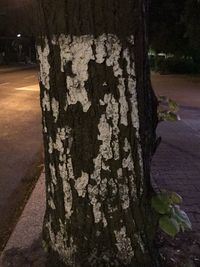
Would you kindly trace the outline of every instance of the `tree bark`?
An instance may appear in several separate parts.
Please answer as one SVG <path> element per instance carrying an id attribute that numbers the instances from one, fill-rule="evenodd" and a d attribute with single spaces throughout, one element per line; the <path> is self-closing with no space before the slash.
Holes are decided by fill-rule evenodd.
<path id="1" fill-rule="evenodd" d="M 41 0 L 40 4 L 44 17 L 41 35 L 38 39 L 38 52 L 40 63 L 40 79 L 45 157 L 47 205 L 44 223 L 44 243 L 49 253 L 49 266 L 74 266 L 79 267 L 118 266 L 145 267 L 158 266 L 157 253 L 154 243 L 155 225 L 150 206 L 151 187 L 150 182 L 150 162 L 155 139 L 156 115 L 156 101 L 150 85 L 149 72 L 147 61 L 147 45 L 145 20 L 147 3 L 141 0 L 63 0 L 56 1 Z"/>

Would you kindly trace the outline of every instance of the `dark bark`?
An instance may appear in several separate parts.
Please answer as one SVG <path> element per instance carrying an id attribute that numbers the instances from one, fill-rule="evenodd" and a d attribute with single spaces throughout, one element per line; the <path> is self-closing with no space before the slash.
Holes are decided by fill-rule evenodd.
<path id="1" fill-rule="evenodd" d="M 158 266 L 157 253 L 154 243 L 155 225 L 150 207 L 151 186 L 150 181 L 150 162 L 155 141 L 155 129 L 157 121 L 156 112 L 156 100 L 150 85 L 147 51 L 146 26 L 145 22 L 147 1 L 131 0 L 61 0 L 57 1 L 41 0 L 41 5 L 44 16 L 44 33 L 38 40 L 38 50 L 41 63 L 41 102 L 43 117 L 45 156 L 47 199 L 47 207 L 44 224 L 44 240 L 50 256 L 49 266 L 78 266 L 82 267 L 99 266 L 144 266 L 148 267 Z"/>

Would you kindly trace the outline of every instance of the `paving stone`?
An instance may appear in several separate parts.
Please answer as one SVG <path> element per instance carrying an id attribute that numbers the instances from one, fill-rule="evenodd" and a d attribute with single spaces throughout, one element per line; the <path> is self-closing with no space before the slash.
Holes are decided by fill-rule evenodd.
<path id="1" fill-rule="evenodd" d="M 152 176 L 157 187 L 176 192 L 180 194 L 183 198 L 183 208 L 190 216 L 191 221 L 193 225 L 193 230 L 199 230 L 200 228 L 200 205 L 200 135 L 195 134 L 200 131 L 199 124 L 200 109 L 190 110 L 185 109 L 181 111 L 183 120 L 174 123 L 168 122 L 164 122 L 159 125 L 158 130 L 158 135 L 162 136 L 162 142 L 153 160 L 152 167 Z M 192 121 L 184 121 L 185 117 L 189 118 L 195 114 L 195 116 Z"/>

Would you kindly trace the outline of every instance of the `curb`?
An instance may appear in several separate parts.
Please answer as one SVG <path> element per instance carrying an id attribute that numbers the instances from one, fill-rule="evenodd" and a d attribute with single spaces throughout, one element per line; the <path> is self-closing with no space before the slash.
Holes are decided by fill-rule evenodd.
<path id="1" fill-rule="evenodd" d="M 20 217 L 17 224 L 12 233 L 0 257 L 0 267 L 11 266 L 9 265 L 3 265 L 3 262 L 7 262 L 10 260 L 6 258 L 9 253 L 6 252 L 13 250 L 25 249 L 29 248 L 33 244 L 36 239 L 39 239 L 42 231 L 42 227 L 43 219 L 45 211 L 45 176 L 43 171 L 40 176 L 36 185 Z"/>

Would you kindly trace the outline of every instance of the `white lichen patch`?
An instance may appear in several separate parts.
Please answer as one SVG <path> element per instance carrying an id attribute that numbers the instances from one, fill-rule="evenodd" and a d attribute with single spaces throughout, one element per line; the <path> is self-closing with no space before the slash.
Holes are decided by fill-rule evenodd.
<path id="1" fill-rule="evenodd" d="M 98 222 L 102 221 L 103 218 L 101 208 L 101 203 L 99 202 L 94 202 L 92 203 L 93 207 L 93 211 L 94 215 L 95 223 L 100 223 Z"/>
<path id="2" fill-rule="evenodd" d="M 130 186 L 131 192 L 132 200 L 135 200 L 137 198 L 137 194 L 136 183 L 133 175 L 131 175 L 129 176 Z"/>
<path id="3" fill-rule="evenodd" d="M 61 71 L 64 71 L 64 66 L 71 61 L 72 65 L 72 71 L 73 75 L 66 78 L 68 92 L 67 93 L 67 106 L 76 104 L 77 102 L 81 103 L 84 112 L 87 112 L 91 105 L 90 101 L 89 101 L 85 85 L 89 77 L 88 70 L 88 65 L 90 61 L 95 59 L 92 48 L 92 46 L 94 43 L 94 37 L 87 35 L 76 37 L 78 36 L 66 36 L 62 34 L 59 38 L 58 41 L 60 47 L 61 55 L 60 53 L 61 61 Z"/>
<path id="4" fill-rule="evenodd" d="M 59 115 L 59 102 L 54 98 L 52 98 L 51 103 L 51 105 L 53 113 L 54 120 L 56 123 Z"/>
<path id="5" fill-rule="evenodd" d="M 102 162 L 102 169 L 106 171 L 111 171 L 110 168 L 110 166 L 105 164 L 106 163 Z"/>
<path id="6" fill-rule="evenodd" d="M 43 115 L 42 122 L 43 120 L 42 126 L 43 124 L 43 133 L 47 133 L 48 131 L 45 118 Z M 42 108 L 43 110 L 43 107 Z"/>
<path id="7" fill-rule="evenodd" d="M 59 171 L 59 173 L 60 177 L 64 180 L 68 180 L 68 173 L 66 167 L 66 162 L 64 161 L 63 163 L 59 163 L 58 167 Z"/>
<path id="8" fill-rule="evenodd" d="M 117 174 L 118 178 L 122 178 L 123 173 L 122 168 L 120 168 L 117 170 Z"/>
<path id="9" fill-rule="evenodd" d="M 56 45 L 58 44 L 60 46 L 60 50 L 61 66 L 61 71 L 64 72 L 64 66 L 70 61 L 72 61 L 73 57 L 73 56 L 70 50 L 70 44 L 72 43 L 72 39 L 71 35 L 67 35 L 61 34 L 58 39 L 59 40 L 54 40 L 53 44 Z M 55 38 L 54 36 L 53 38 Z"/>
<path id="10" fill-rule="evenodd" d="M 93 208 L 93 212 L 95 223 L 98 223 L 102 221 L 103 217 L 103 215 L 101 209 L 101 204 L 98 200 L 97 198 L 99 194 L 99 190 L 97 185 L 95 186 L 93 186 L 89 184 L 88 187 L 88 191 L 90 202 Z"/>
<path id="11" fill-rule="evenodd" d="M 134 167 L 133 160 L 131 152 L 129 153 L 127 158 L 123 158 L 122 164 L 123 168 L 126 168 L 130 171 L 134 172 Z"/>
<path id="12" fill-rule="evenodd" d="M 127 138 L 125 138 L 124 141 L 124 146 L 123 148 L 126 153 L 129 153 L 127 157 L 124 158 L 122 162 L 123 168 L 127 168 L 131 173 L 128 177 L 128 178 L 130 185 L 130 193 L 133 201 L 134 200 L 135 200 L 137 196 L 137 192 L 136 187 L 134 176 L 135 176 L 135 172 L 134 165 L 132 157 L 131 146 Z M 119 175 L 118 173 L 118 177 L 120 177 Z"/>
<path id="13" fill-rule="evenodd" d="M 100 195 L 102 200 L 104 200 L 106 196 L 107 191 L 107 187 L 108 179 L 107 178 L 103 178 L 101 181 L 99 188 L 99 195 Z"/>
<path id="14" fill-rule="evenodd" d="M 99 167 L 91 176 L 91 180 L 92 178 L 95 182 L 95 177 L 97 178 L 96 183 L 97 184 L 92 186 L 90 183 L 88 186 L 88 193 L 90 201 L 91 204 L 93 208 L 93 212 L 95 223 L 103 222 L 103 214 L 101 208 L 101 203 L 105 198 L 105 196 L 107 192 L 107 179 L 103 179 L 101 182 L 101 179 L 100 174 L 101 170 Z M 101 200 L 101 201 L 98 200 L 102 199 Z"/>
<path id="15" fill-rule="evenodd" d="M 129 77 L 128 84 L 129 91 L 131 94 L 131 98 L 130 98 L 132 106 L 131 104 L 132 111 L 131 114 L 132 124 L 133 126 L 136 130 L 136 134 L 139 139 L 139 122 L 138 107 L 136 91 L 136 81 L 134 79 L 130 78 Z M 134 90 L 132 89 L 135 88 Z"/>
<path id="16" fill-rule="evenodd" d="M 64 161 L 65 154 L 64 156 L 63 152 L 64 154 L 64 142 L 67 140 L 69 144 L 68 147 L 70 150 L 71 148 L 72 142 L 73 140 L 71 134 L 71 130 L 70 128 L 66 126 L 65 128 L 59 128 L 57 129 L 56 140 L 54 144 L 53 143 L 54 149 L 55 149 L 60 152 L 60 161 Z"/>
<path id="17" fill-rule="evenodd" d="M 89 177 L 88 173 L 86 173 L 82 171 L 82 173 L 81 177 L 78 178 L 75 182 L 75 186 L 74 186 L 78 194 L 78 196 L 83 197 L 85 197 L 86 191 L 86 186 L 88 185 Z"/>
<path id="18" fill-rule="evenodd" d="M 103 216 L 103 224 L 104 228 L 108 226 L 108 223 L 106 219 L 104 213 Z"/>
<path id="19" fill-rule="evenodd" d="M 54 142 L 50 136 L 49 141 L 49 147 L 48 151 L 51 155 L 55 149 L 58 153 L 59 157 L 59 161 L 57 170 L 57 174 L 55 168 L 54 164 L 49 164 L 49 167 L 52 181 L 55 186 L 57 185 L 57 175 L 62 179 L 62 183 L 64 196 L 64 201 L 65 215 L 66 219 L 70 219 L 71 216 L 73 212 L 72 207 L 73 202 L 72 193 L 72 189 L 70 183 L 70 179 L 74 180 L 74 174 L 72 161 L 70 153 L 70 150 L 72 145 L 73 139 L 71 133 L 72 132 L 70 127 L 67 126 L 62 128 L 57 128 L 56 140 Z M 50 187 L 50 191 L 54 196 L 54 187 Z M 49 198 L 49 205 L 53 208 L 52 200 L 51 202 Z M 67 143 L 67 150 L 65 147 Z"/>
<path id="20" fill-rule="evenodd" d="M 127 184 L 127 177 L 123 177 L 123 173 L 122 168 L 120 168 L 117 170 L 117 174 L 118 180 L 120 180 L 120 183 L 119 181 L 118 183 L 119 190 L 119 194 L 121 202 L 122 209 L 124 209 L 124 210 L 129 208 L 130 204 L 129 193 L 129 188 Z M 123 182 L 122 184 L 121 182 L 122 180 Z"/>
<path id="21" fill-rule="evenodd" d="M 68 179 L 70 179 L 74 180 L 74 174 L 72 160 L 70 156 L 67 160 L 67 167 L 68 175 Z"/>
<path id="22" fill-rule="evenodd" d="M 56 142 L 54 144 L 54 149 L 58 151 L 63 154 L 64 150 L 63 142 L 62 141 L 60 137 L 59 133 L 57 133 L 56 138 Z"/>
<path id="23" fill-rule="evenodd" d="M 42 99 L 42 107 L 43 111 L 50 111 L 50 102 L 49 95 L 47 91 L 44 91 L 44 97 Z"/>
<path id="24" fill-rule="evenodd" d="M 50 67 L 48 59 L 49 54 L 50 50 L 49 51 L 49 46 L 47 38 L 44 39 L 45 44 L 43 50 L 41 46 L 37 46 L 37 50 L 40 64 L 40 80 L 44 87 L 48 90 L 50 89 L 49 76 Z"/>
<path id="25" fill-rule="evenodd" d="M 43 132 L 46 133 L 47 133 L 47 128 L 44 124 L 43 128 Z"/>
<path id="26" fill-rule="evenodd" d="M 72 206 L 73 204 L 72 189 L 70 183 L 70 179 L 74 180 L 73 167 L 72 169 L 71 163 L 71 159 L 68 159 L 67 162 L 60 163 L 59 166 L 59 174 L 62 179 L 63 189 L 64 197 L 64 201 L 65 215 L 66 219 L 70 219 L 71 216 L 73 212 Z M 69 163 L 70 161 L 70 165 Z"/>
<path id="27" fill-rule="evenodd" d="M 64 179 L 63 180 L 63 187 L 64 199 L 65 215 L 66 219 L 70 219 L 71 216 L 73 212 L 72 206 L 73 202 L 71 186 L 70 187 L 69 181 L 68 181 Z"/>
<path id="28" fill-rule="evenodd" d="M 51 179 L 54 185 L 57 185 L 57 180 L 56 173 L 54 165 L 50 163 L 49 166 L 51 177 Z"/>
<path id="29" fill-rule="evenodd" d="M 116 246 L 118 250 L 118 254 L 117 255 L 120 260 L 124 261 L 125 264 L 130 264 L 134 256 L 134 251 L 131 242 L 131 240 L 127 235 L 125 226 L 124 226 L 118 231 L 114 231 L 115 236 L 116 240 Z"/>
<path id="30" fill-rule="evenodd" d="M 128 75 L 132 77 L 131 78 L 135 77 L 135 65 L 133 61 L 132 62 L 131 64 L 131 59 L 129 50 L 127 47 L 125 50 L 124 48 L 123 55 L 123 56 L 126 60 L 127 65 L 126 68 Z"/>
<path id="31" fill-rule="evenodd" d="M 48 146 L 49 146 L 48 153 L 51 154 L 53 153 L 53 141 L 51 137 L 49 137 L 49 141 Z"/>
<path id="32" fill-rule="evenodd" d="M 125 184 L 120 184 L 119 187 L 119 192 L 122 208 L 123 210 L 124 208 L 124 210 L 129 208 L 130 204 L 129 193 L 129 189 L 127 185 Z M 125 178 L 124 180 L 126 180 Z"/>
<path id="33" fill-rule="evenodd" d="M 135 175 L 135 170 L 132 155 L 131 147 L 129 142 L 127 138 L 125 138 L 124 142 L 124 146 L 123 148 L 126 153 L 128 153 L 128 155 L 127 156 L 123 158 L 122 163 L 123 168 L 128 170 L 130 173 L 127 179 L 129 180 L 130 184 L 130 193 L 133 200 L 137 197 L 137 193 L 135 181 L 134 177 Z M 119 175 L 118 173 L 118 177 L 120 177 Z"/>
<path id="34" fill-rule="evenodd" d="M 112 138 L 111 145 L 113 152 L 115 161 L 119 159 L 119 141 L 118 137 L 119 131 L 119 104 L 114 97 L 110 94 L 105 94 L 104 99 L 104 103 L 107 104 L 106 111 L 106 119 L 112 121 Z"/>
<path id="35" fill-rule="evenodd" d="M 131 147 L 129 142 L 127 138 L 125 138 L 124 141 L 124 147 L 123 148 L 125 152 L 127 152 L 131 151 Z"/>
<path id="36" fill-rule="evenodd" d="M 134 35 L 130 35 L 127 39 L 131 45 L 134 45 L 135 44 Z"/>
<path id="37" fill-rule="evenodd" d="M 106 65 L 108 66 L 112 66 L 113 68 L 113 72 L 115 77 L 123 76 L 122 75 L 123 72 L 119 65 L 120 54 L 122 50 L 122 46 L 120 41 L 117 36 L 112 34 L 109 34 L 107 35 L 106 46 L 107 55 L 106 60 Z"/>
<path id="38" fill-rule="evenodd" d="M 86 92 L 85 88 L 81 87 L 79 82 L 78 79 L 68 76 L 66 80 L 67 82 L 68 93 L 67 94 L 67 106 L 72 105 L 74 105 L 78 102 L 82 104 L 83 111 L 86 112 L 87 112 L 91 105 L 90 101 L 88 99 L 87 90 Z"/>
<path id="39" fill-rule="evenodd" d="M 56 208 L 53 200 L 50 196 L 48 199 L 48 204 L 51 208 L 51 209 L 55 210 Z"/>
<path id="40" fill-rule="evenodd" d="M 101 176 L 101 170 L 110 172 L 110 167 L 107 161 L 114 158 L 114 160 L 119 159 L 119 142 L 118 138 L 119 130 L 118 126 L 119 118 L 119 111 L 118 104 L 114 97 L 110 94 L 105 94 L 104 99 L 99 103 L 106 106 L 106 113 L 102 114 L 98 126 L 99 133 L 98 135 L 98 139 L 101 143 L 98 156 L 93 160 L 94 164 L 94 171 L 91 175 L 91 179 L 95 181 L 96 185 L 94 186 L 89 185 L 88 189 L 89 195 L 90 200 L 93 207 L 93 212 L 96 223 L 103 222 L 103 215 L 101 209 L 101 204 L 99 201 L 99 197 L 103 201 L 107 193 L 108 182 L 106 178 L 102 179 Z M 112 125 L 107 121 L 112 120 Z"/>
<path id="41" fill-rule="evenodd" d="M 53 197 L 54 197 L 55 189 L 54 190 L 55 186 L 53 183 L 50 183 L 50 190 L 48 190 L 49 193 L 50 191 Z"/>
<path id="42" fill-rule="evenodd" d="M 123 55 L 127 62 L 127 72 L 129 76 L 134 75 L 135 72 L 133 63 L 131 63 L 129 51 L 126 47 L 123 51 L 122 45 L 119 39 L 116 35 L 110 34 L 103 34 L 96 38 L 92 35 L 74 36 L 61 34 L 57 39 L 54 35 L 52 42 L 53 45 L 59 45 L 60 49 L 61 67 L 62 73 L 66 64 L 71 63 L 72 65 L 72 75 L 67 75 L 66 79 L 67 83 L 67 103 L 66 108 L 69 105 L 73 105 L 78 102 L 82 103 L 83 111 L 87 112 L 91 105 L 90 101 L 89 101 L 85 85 L 89 78 L 88 70 L 88 66 L 90 61 L 94 61 L 98 64 L 102 64 L 105 62 L 107 66 L 112 67 L 114 76 L 119 79 L 119 83 L 118 87 L 120 94 L 121 123 L 127 126 L 127 115 L 128 107 L 125 95 L 125 86 L 123 76 L 123 71 L 120 65 L 119 61 L 121 57 L 121 52 L 123 52 Z M 128 39 L 130 44 L 134 38 L 131 35 Z M 105 86 L 108 83 L 105 81 Z"/>
<path id="43" fill-rule="evenodd" d="M 116 181 L 112 178 L 111 177 L 108 181 L 108 185 L 110 186 L 112 193 L 112 197 L 116 197 L 118 192 L 118 189 Z"/>
<path id="44" fill-rule="evenodd" d="M 66 230 L 61 220 L 60 221 L 60 230 L 55 233 L 52 227 L 52 220 L 50 216 L 49 217 L 48 221 L 45 226 L 49 233 L 50 240 L 48 244 L 48 248 L 50 246 L 53 251 L 57 252 L 65 264 L 71 266 L 75 266 L 74 257 L 77 251 L 77 247 L 74 244 L 73 238 L 72 237 L 68 238 L 67 239 Z M 75 265 L 78 267 L 80 266 Z"/>
<path id="45" fill-rule="evenodd" d="M 112 132 L 112 128 L 108 122 L 107 121 L 105 114 L 102 114 L 98 126 L 99 131 L 98 140 L 102 141 L 102 143 L 100 146 L 100 147 L 99 151 L 102 156 L 106 161 L 110 159 L 112 159 L 113 156 L 111 144 Z"/>
<path id="46" fill-rule="evenodd" d="M 134 236 L 138 243 L 140 247 L 142 252 L 145 253 L 145 247 L 144 242 L 141 237 L 141 234 L 139 233 L 135 233 Z"/>
<path id="47" fill-rule="evenodd" d="M 135 71 L 135 64 L 132 60 L 132 63 L 130 59 L 131 58 L 130 54 L 130 50 L 128 50 L 126 49 L 123 54 L 124 58 L 126 59 L 127 65 L 126 70 L 127 68 L 127 73 L 129 74 L 128 81 L 128 88 L 129 92 L 131 95 L 130 102 L 131 100 L 131 116 L 132 124 L 135 129 L 136 133 L 136 138 L 138 139 L 137 148 L 139 159 L 139 163 L 141 175 L 142 178 L 144 176 L 143 169 L 143 163 L 142 150 L 140 142 L 140 137 L 139 130 L 140 126 L 138 108 L 138 104 L 136 86 Z M 129 38 L 128 39 L 131 44 L 134 44 L 134 38 L 132 36 Z M 141 185 L 140 190 L 141 195 L 143 193 L 142 186 L 143 181 L 141 179 Z"/>
<path id="48" fill-rule="evenodd" d="M 106 34 L 104 34 L 100 36 L 94 41 L 96 48 L 96 56 L 95 54 L 96 61 L 98 64 L 102 64 L 104 61 L 107 55 L 106 49 L 105 45 L 107 38 Z"/>
<path id="49" fill-rule="evenodd" d="M 72 190 L 76 190 L 79 197 L 85 198 L 87 189 L 89 199 L 92 206 L 95 223 L 101 223 L 105 226 L 105 217 L 103 213 L 102 204 L 108 194 L 108 186 L 112 191 L 112 197 L 119 193 L 123 210 L 128 209 L 130 205 L 129 194 L 136 194 L 135 186 L 129 193 L 128 183 L 131 179 L 131 182 L 134 186 L 134 176 L 135 174 L 131 148 L 128 138 L 125 138 L 123 146 L 123 140 L 120 134 L 120 129 L 125 129 L 131 123 L 135 129 L 137 140 L 136 144 L 140 162 L 141 170 L 143 169 L 142 154 L 139 135 L 139 120 L 137 98 L 135 74 L 135 65 L 130 47 L 133 45 L 133 35 L 128 38 L 129 45 L 124 47 L 119 38 L 112 34 L 103 34 L 96 38 L 92 35 L 74 36 L 61 34 L 53 37 L 52 44 L 60 47 L 61 71 L 66 71 L 66 104 L 64 109 L 67 111 L 70 106 L 78 104 L 81 105 L 83 112 L 88 112 L 92 104 L 86 85 L 90 79 L 89 74 L 90 63 L 103 64 L 111 69 L 117 84 L 116 93 L 107 93 L 99 100 L 100 110 L 104 110 L 100 116 L 98 124 L 98 138 L 99 150 L 93 160 L 94 170 L 90 177 L 93 183 L 89 184 L 89 174 L 82 171 L 81 177 L 74 177 L 74 168 L 70 154 L 73 138 L 71 129 L 59 128 L 56 134 L 54 142 L 49 139 L 49 151 L 50 155 L 54 149 L 59 156 L 59 176 L 63 179 L 64 201 L 67 219 L 71 218 L 73 202 L 72 195 Z M 55 122 L 59 119 L 59 102 L 53 97 L 50 103 L 47 91 L 44 93 L 43 108 L 48 111 L 52 110 L 52 114 Z M 113 171 L 113 160 L 122 167 L 115 177 L 110 177 Z M 129 238 L 125 237 L 122 228 L 116 235 L 122 239 L 128 245 Z M 118 182 L 123 180 L 122 173 L 127 173 L 127 169 L 131 178 L 125 177 L 125 183 L 119 185 Z M 102 86 L 106 86 L 109 92 L 109 81 L 102 81 Z M 45 77 L 50 73 L 47 65 L 45 68 Z M 43 78 L 45 84 L 48 90 L 48 78 Z M 116 211 L 118 207 L 112 207 L 112 214 Z M 123 149 L 125 153 L 120 154 L 120 149 Z M 46 64 L 48 64 L 48 56 L 46 56 Z M 131 112 L 131 122 L 128 119 Z M 125 65 L 121 61 L 125 62 L 126 70 L 123 69 Z M 47 55 L 48 46 L 45 51 Z M 104 176 L 102 178 L 102 170 Z M 109 175 L 105 175 L 107 171 Z M 124 71 L 127 71 L 125 76 Z"/>
<path id="50" fill-rule="evenodd" d="M 120 97 L 119 101 L 120 105 L 120 120 L 121 124 L 125 125 L 126 127 L 128 124 L 127 118 L 127 114 L 129 107 L 128 109 L 128 105 L 125 94 L 125 79 L 123 78 L 119 78 L 118 91 L 119 89 Z"/>
<path id="51" fill-rule="evenodd" d="M 131 146 L 127 138 L 125 138 L 124 142 L 124 146 L 123 148 L 126 153 L 128 153 L 128 156 L 124 157 L 122 163 L 123 168 L 127 168 L 128 170 L 134 174 L 135 174 L 134 165 L 132 155 L 132 151 Z"/>

